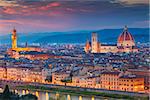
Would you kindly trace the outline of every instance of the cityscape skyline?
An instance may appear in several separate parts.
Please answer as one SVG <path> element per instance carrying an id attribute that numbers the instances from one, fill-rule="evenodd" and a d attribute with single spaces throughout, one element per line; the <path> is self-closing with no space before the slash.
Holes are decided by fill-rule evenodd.
<path id="1" fill-rule="evenodd" d="M 110 100 L 114 99 L 137 100 L 149 100 L 150 92 L 150 66 L 149 68 L 150 61 L 149 56 L 150 52 L 149 45 L 150 45 L 149 38 L 149 14 L 149 0 L 0 0 L 0 46 L 1 44 L 0 53 L 0 100 L 79 100 L 100 100 L 106 99 Z"/>
<path id="2" fill-rule="evenodd" d="M 16 0 L 12 1 L 8 0 L 0 0 L 0 34 L 8 34 L 13 27 L 17 28 L 19 32 L 27 33 L 32 32 L 50 32 L 57 31 L 59 32 L 64 31 L 85 30 L 92 30 L 110 28 L 120 28 L 124 26 L 125 25 L 127 25 L 132 28 L 133 27 L 137 27 L 141 28 L 145 27 L 149 27 L 149 7 L 148 3 L 149 4 L 148 0 L 141 0 L 143 1 L 137 0 L 132 1 L 128 0 L 109 0 L 93 1 L 95 2 L 89 1 L 65 1 L 53 1 L 43 0 L 45 1 L 39 0 L 35 1 L 31 0 L 26 0 L 28 1 L 22 0 Z"/>

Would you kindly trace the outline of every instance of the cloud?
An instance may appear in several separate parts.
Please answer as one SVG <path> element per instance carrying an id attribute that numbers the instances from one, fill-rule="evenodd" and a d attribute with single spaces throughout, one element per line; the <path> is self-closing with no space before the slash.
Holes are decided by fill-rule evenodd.
<path id="1" fill-rule="evenodd" d="M 32 2 L 32 3 L 28 1 L 24 2 L 11 2 L 5 1 L 5 4 L 9 4 L 9 6 L 3 5 L 3 7 L 0 7 L 0 12 L 1 10 L 0 14 L 3 15 L 3 14 L 18 16 L 33 16 L 38 15 L 38 16 L 42 15 L 46 16 L 46 15 L 50 16 L 51 15 L 58 15 L 58 13 L 57 13 L 58 11 L 56 12 L 57 7 L 59 7 L 62 5 L 58 2 L 38 2 L 40 1 Z M 20 5 L 16 7 L 17 6 L 10 6 L 14 4 L 14 3 Z M 55 11 L 56 13 L 56 14 L 54 13 Z M 3 1 L 4 3 L 4 0 Z"/>
<path id="2" fill-rule="evenodd" d="M 66 23 L 70 21 L 67 21 L 65 24 L 62 20 L 62 22 L 60 21 L 56 23 L 55 21 L 42 20 L 36 19 L 32 20 L 34 19 L 19 19 L 13 20 L 9 19 L 11 20 L 0 20 L 0 33 L 10 33 L 8 32 L 12 29 L 10 28 L 13 28 L 14 26 L 18 29 L 16 30 L 20 30 L 22 32 L 28 32 L 32 31 L 33 32 L 42 31 L 46 31 L 48 30 L 53 31 L 57 30 L 58 31 L 64 29 L 68 27 L 71 27 L 70 23 Z"/>
<path id="3" fill-rule="evenodd" d="M 6 7 L 3 12 L 7 14 L 17 14 L 17 11 L 15 9 L 8 7 Z"/>
<path id="4" fill-rule="evenodd" d="M 92 12 L 92 10 L 86 9 L 80 9 L 81 12 L 88 12 L 86 13 Z"/>
<path id="5" fill-rule="evenodd" d="M 3 24 L 3 27 L 0 31 L 3 29 L 7 30 L 7 27 L 4 28 L 4 26 L 8 26 L 8 29 L 11 25 L 15 25 L 19 27 L 18 29 L 22 29 L 22 31 L 32 31 L 33 29 L 36 31 L 50 31 L 54 30 L 55 31 L 59 29 L 62 30 L 67 30 L 82 29 L 80 28 L 87 29 L 94 28 L 98 27 L 114 25 L 117 24 L 118 26 L 127 23 L 143 20 L 147 20 L 148 19 L 146 14 L 148 14 L 148 0 L 93 0 L 95 1 L 87 0 L 82 0 L 84 1 L 76 0 L 78 1 L 70 0 L 71 1 L 66 0 L 62 1 L 63 0 L 0 0 L 0 24 Z M 133 25 L 134 26 L 142 26 L 147 25 L 146 22 L 138 22 Z M 110 23 L 106 23 L 107 20 Z M 1 20 L 3 19 L 4 21 Z"/>
<path id="6" fill-rule="evenodd" d="M 19 21 L 15 20 L 0 20 L 1 25 L 3 22 L 3 24 L 8 23 L 12 23 L 23 24 Z"/>
<path id="7" fill-rule="evenodd" d="M 5 7 L 7 7 L 18 6 L 20 5 L 18 5 L 16 0 L 0 0 L 0 6 Z"/>
<path id="8" fill-rule="evenodd" d="M 24 24 L 23 23 L 17 20 L 11 20 L 13 19 L 7 20 L 6 19 L 4 20 L 5 19 L 1 20 L 0 18 L 0 33 L 9 33 L 11 28 L 15 26 L 19 26 Z"/>
<path id="9" fill-rule="evenodd" d="M 75 9 L 71 8 L 66 8 L 66 11 L 72 12 L 77 11 Z"/>
<path id="10" fill-rule="evenodd" d="M 119 3 L 128 5 L 141 4 L 149 4 L 149 0 L 114 0 L 110 2 L 115 3 Z"/>
<path id="11" fill-rule="evenodd" d="M 58 7 L 62 5 L 58 2 L 53 2 L 51 3 L 50 3 L 45 6 L 45 5 L 38 8 L 41 10 L 48 10 L 49 8 Z"/>

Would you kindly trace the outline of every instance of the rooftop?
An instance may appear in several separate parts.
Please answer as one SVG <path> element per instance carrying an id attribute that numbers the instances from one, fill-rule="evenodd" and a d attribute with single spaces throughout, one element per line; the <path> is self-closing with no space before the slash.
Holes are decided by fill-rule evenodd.
<path id="1" fill-rule="evenodd" d="M 102 72 L 102 74 L 108 74 L 119 75 L 121 73 L 119 72 Z"/>

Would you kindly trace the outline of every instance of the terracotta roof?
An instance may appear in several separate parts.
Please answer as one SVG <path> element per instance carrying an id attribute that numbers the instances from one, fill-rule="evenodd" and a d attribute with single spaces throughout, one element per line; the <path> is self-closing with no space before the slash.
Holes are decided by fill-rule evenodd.
<path id="1" fill-rule="evenodd" d="M 108 74 L 119 75 L 121 73 L 119 72 L 102 72 L 102 74 Z"/>
<path id="2" fill-rule="evenodd" d="M 127 28 L 126 26 L 124 30 L 122 34 L 121 32 L 121 34 L 118 38 L 118 43 L 120 43 L 124 41 L 134 41 L 134 39 L 132 35 L 128 32 Z"/>
<path id="3" fill-rule="evenodd" d="M 130 79 L 141 78 L 142 78 L 144 77 L 137 75 L 124 75 L 118 78 Z"/>

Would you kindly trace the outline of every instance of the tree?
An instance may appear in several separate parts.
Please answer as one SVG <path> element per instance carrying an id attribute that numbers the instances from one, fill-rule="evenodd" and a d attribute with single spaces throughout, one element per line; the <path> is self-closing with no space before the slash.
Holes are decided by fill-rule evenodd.
<path id="1" fill-rule="evenodd" d="M 4 90 L 1 96 L 1 100 L 9 100 L 11 95 L 11 94 L 9 90 L 9 86 L 7 85 L 6 85 Z"/>
<path id="2" fill-rule="evenodd" d="M 4 90 L 3 93 L 4 94 L 10 94 L 9 87 L 10 86 L 6 85 Z"/>
<path id="3" fill-rule="evenodd" d="M 27 94 L 22 96 L 21 96 L 20 100 L 38 100 L 37 96 L 36 96 L 32 94 Z"/>

